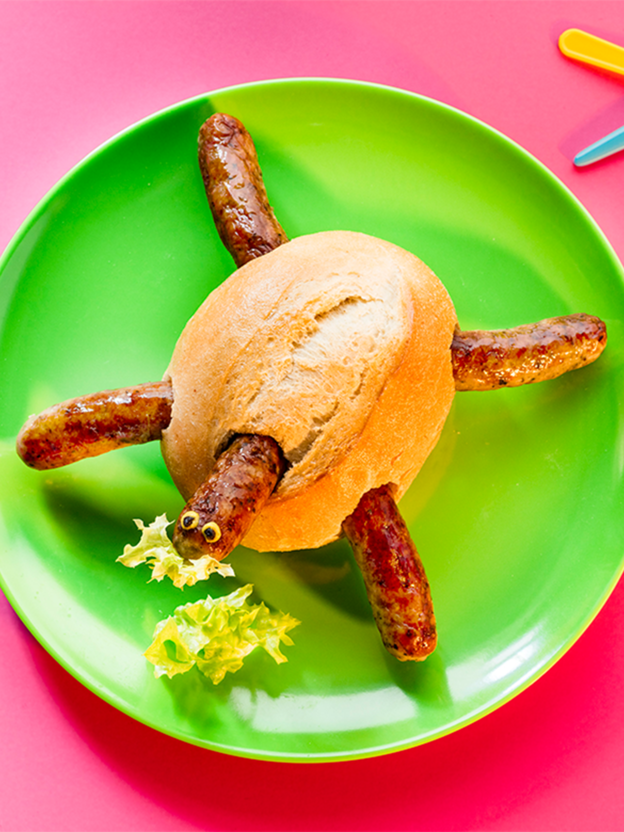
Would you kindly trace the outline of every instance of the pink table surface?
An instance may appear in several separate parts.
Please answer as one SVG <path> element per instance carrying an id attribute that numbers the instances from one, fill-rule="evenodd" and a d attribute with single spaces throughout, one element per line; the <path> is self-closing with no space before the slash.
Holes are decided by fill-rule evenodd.
<path id="1" fill-rule="evenodd" d="M 471 2 L 164 2 L 137 2 L 0 2 L 0 250 L 5 247 L 30 209 L 65 172 L 109 136 L 158 109 L 221 86 L 283 76 L 333 76 L 389 84 L 434 97 L 474 115 L 514 139 L 548 166 L 582 201 L 624 259 L 624 154 L 580 171 L 570 161 L 581 147 L 624 124 L 624 79 L 579 66 L 561 56 L 555 43 L 560 32 L 573 25 L 624 45 L 624 5 L 620 2 Z M 624 586 L 621 582 L 591 627 L 553 669 L 510 703 L 468 728 L 424 746 L 385 757 L 347 763 L 304 765 L 267 763 L 224 756 L 180 743 L 132 721 L 87 691 L 45 653 L 0 594 L 0 830 L 569 830 L 624 830 Z"/>

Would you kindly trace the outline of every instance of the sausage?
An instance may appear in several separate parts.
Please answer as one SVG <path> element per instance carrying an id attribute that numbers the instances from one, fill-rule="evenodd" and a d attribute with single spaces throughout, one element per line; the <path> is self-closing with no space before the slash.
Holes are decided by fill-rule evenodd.
<path id="1" fill-rule="evenodd" d="M 198 150 L 199 163 L 206 192 L 216 227 L 223 243 L 238 267 L 249 261 L 270 251 L 288 240 L 269 203 L 252 138 L 239 120 L 226 114 L 217 113 L 208 119 L 202 126 L 199 133 Z"/>
<path id="2" fill-rule="evenodd" d="M 179 554 L 187 560 L 196 559 L 208 553 L 218 561 L 225 557 L 237 546 L 272 493 L 285 469 L 285 462 L 278 444 L 268 436 L 254 434 L 237 436 L 225 451 L 220 454 L 210 475 L 187 502 L 175 524 L 172 541 Z"/>
<path id="3" fill-rule="evenodd" d="M 42 470 L 60 467 L 88 457 L 96 456 L 121 447 L 157 440 L 170 422 L 173 397 L 170 382 L 157 382 L 100 392 L 62 402 L 29 419 L 22 428 L 17 438 L 17 451 L 22 460 L 31 467 Z"/>
<path id="4" fill-rule="evenodd" d="M 456 331 L 451 346 L 453 369 L 456 391 L 481 391 L 518 386 L 553 379 L 566 372 L 580 368 L 596 360 L 606 346 L 607 336 L 605 323 L 596 317 L 583 314 L 577 314 L 547 319 L 536 323 L 505 330 L 483 331 Z"/>
<path id="5" fill-rule="evenodd" d="M 420 558 L 406 525 L 399 512 L 390 487 L 386 485 L 369 491 L 362 497 L 356 509 L 343 523 L 343 530 L 353 549 L 356 561 L 361 570 L 372 611 L 384 645 L 388 651 L 401 661 L 422 661 L 435 649 L 437 638 L 436 624 L 429 584 Z"/>

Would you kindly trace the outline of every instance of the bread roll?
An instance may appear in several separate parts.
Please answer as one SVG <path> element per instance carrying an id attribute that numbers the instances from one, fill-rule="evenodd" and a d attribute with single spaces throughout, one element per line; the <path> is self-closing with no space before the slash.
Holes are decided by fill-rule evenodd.
<path id="1" fill-rule="evenodd" d="M 417 257 L 392 244 L 363 234 L 337 231 L 299 237 L 244 265 L 213 291 L 184 328 L 164 378 L 172 382 L 174 398 L 171 423 L 163 435 L 162 448 L 166 464 L 180 492 L 187 499 L 207 477 L 221 451 L 236 433 L 258 433 L 271 436 L 279 443 L 290 466 L 273 494 L 242 543 L 259 551 L 316 548 L 341 536 L 341 525 L 367 490 L 391 482 L 398 500 L 415 477 L 439 437 L 455 393 L 450 348 L 456 321 L 453 305 L 441 282 Z"/>

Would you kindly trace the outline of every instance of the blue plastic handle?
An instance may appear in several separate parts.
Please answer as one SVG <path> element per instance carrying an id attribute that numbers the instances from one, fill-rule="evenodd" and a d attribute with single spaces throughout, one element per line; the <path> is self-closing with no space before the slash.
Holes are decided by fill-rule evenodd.
<path id="1" fill-rule="evenodd" d="M 576 155 L 573 161 L 576 166 L 585 166 L 605 158 L 623 149 L 624 149 L 624 126 L 623 126 L 590 145 Z"/>

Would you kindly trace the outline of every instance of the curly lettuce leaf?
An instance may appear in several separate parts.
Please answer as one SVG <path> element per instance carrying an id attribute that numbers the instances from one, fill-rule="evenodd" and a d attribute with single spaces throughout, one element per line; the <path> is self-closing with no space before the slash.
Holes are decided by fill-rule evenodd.
<path id="1" fill-rule="evenodd" d="M 145 562 L 152 570 L 151 580 L 161 581 L 167 575 L 176 587 L 191 586 L 200 581 L 208 578 L 215 572 L 225 577 L 235 575 L 231 565 L 222 563 L 207 555 L 193 561 L 185 561 L 175 550 L 167 534 L 166 530 L 170 522 L 165 514 L 158 516 L 147 528 L 141 520 L 135 519 L 135 523 L 141 532 L 141 540 L 135 545 L 126 544 L 122 555 L 116 559 L 127 567 L 133 568 Z"/>
<path id="2" fill-rule="evenodd" d="M 241 668 L 244 660 L 256 647 L 262 647 L 278 664 L 287 661 L 280 649 L 280 642 L 286 645 L 294 644 L 287 633 L 301 622 L 288 614 L 271 612 L 263 603 L 253 605 L 246 602 L 254 587 L 250 583 L 226 596 L 214 599 L 210 597 L 178 607 L 174 614 L 156 625 L 152 643 L 144 655 L 154 666 L 154 674 L 157 678 L 165 674 L 169 677 L 188 671 L 194 665 L 215 684 L 219 683 L 227 672 L 235 672 Z"/>

